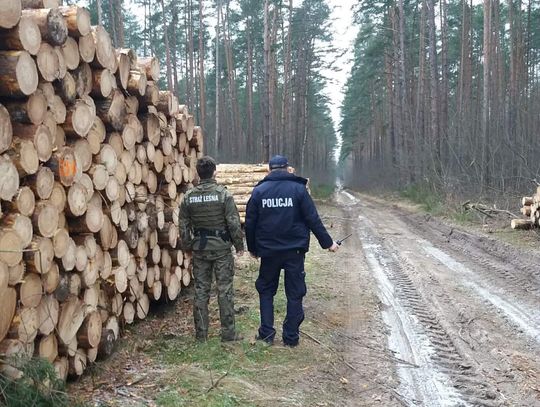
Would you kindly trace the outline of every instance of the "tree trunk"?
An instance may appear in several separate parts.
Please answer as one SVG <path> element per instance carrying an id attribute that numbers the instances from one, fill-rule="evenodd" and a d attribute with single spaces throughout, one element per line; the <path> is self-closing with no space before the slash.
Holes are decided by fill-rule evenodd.
<path id="1" fill-rule="evenodd" d="M 263 157 L 264 162 L 268 162 L 270 158 L 270 145 L 273 139 L 271 132 L 272 131 L 270 98 L 271 94 L 270 86 L 271 76 L 270 70 L 271 68 L 271 56 L 272 58 L 270 31 L 269 0 L 265 0 L 264 7 L 264 73 L 265 77 L 264 86 L 264 128 L 262 141 Z"/>
<path id="2" fill-rule="evenodd" d="M 198 48 L 199 56 L 199 100 L 200 114 L 198 118 L 199 123 L 204 133 L 206 129 L 206 96 L 205 81 L 204 58 L 205 54 L 204 41 L 204 37 L 202 33 L 204 29 L 203 16 L 203 9 L 204 5 L 203 0 L 199 0 L 199 50 Z"/>
<path id="3" fill-rule="evenodd" d="M 489 184 L 489 145 L 489 132 L 490 110 L 490 90 L 489 83 L 490 79 L 491 55 L 491 37 L 492 33 L 491 18 L 491 0 L 484 0 L 483 4 L 484 10 L 484 27 L 483 50 L 483 88 L 482 111 L 482 127 L 481 158 L 480 167 L 481 165 L 481 187 L 483 188 Z"/>
<path id="4" fill-rule="evenodd" d="M 439 125 L 439 102 L 440 98 L 439 89 L 439 74 L 437 58 L 436 28 L 435 21 L 435 0 L 428 0 L 429 51 L 428 52 L 429 56 L 430 66 L 430 125 L 432 141 L 434 146 L 433 159 L 436 172 L 440 175 L 441 171 L 441 141 Z"/>
<path id="5" fill-rule="evenodd" d="M 121 0 L 114 0 L 114 9 L 115 21 L 117 33 L 117 38 L 116 47 L 121 48 L 125 47 L 125 39 L 124 26 L 123 11 L 121 3 Z"/>
<path id="6" fill-rule="evenodd" d="M 247 131 L 247 152 L 248 156 L 253 157 L 256 161 L 258 154 L 255 156 L 254 145 L 254 109 L 253 86 L 253 60 L 254 56 L 252 38 L 252 34 L 251 17 L 248 16 L 247 21 L 247 61 L 246 59 L 247 67 L 246 71 L 247 73 L 246 83 L 247 101 L 247 122 L 248 126 Z"/>
<path id="7" fill-rule="evenodd" d="M 98 25 L 101 26 L 103 25 L 103 15 L 102 4 L 102 0 L 96 0 L 97 7 L 97 11 Z"/>
<path id="8" fill-rule="evenodd" d="M 219 158 L 220 132 L 220 66 L 219 50 L 220 30 L 221 1 L 221 0 L 217 0 L 217 22 L 216 27 L 215 50 L 215 80 L 216 84 L 215 113 L 215 127 L 214 150 L 214 154 L 215 158 Z"/>
<path id="9" fill-rule="evenodd" d="M 160 0 L 161 4 L 162 12 L 162 21 L 163 25 L 166 55 L 167 82 L 168 88 L 169 91 L 173 91 L 172 71 L 171 66 L 171 56 L 169 43 L 168 28 L 165 9 L 164 0 Z"/>

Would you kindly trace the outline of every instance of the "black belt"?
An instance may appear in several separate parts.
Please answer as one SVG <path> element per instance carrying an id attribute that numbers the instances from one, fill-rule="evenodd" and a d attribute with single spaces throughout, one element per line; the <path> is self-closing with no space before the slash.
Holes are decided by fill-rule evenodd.
<path id="1" fill-rule="evenodd" d="M 216 230 L 200 228 L 194 230 L 195 237 L 200 237 L 199 250 L 204 250 L 208 242 L 208 237 L 214 237 L 221 238 L 224 242 L 228 242 L 232 241 L 229 231 L 225 230 Z"/>

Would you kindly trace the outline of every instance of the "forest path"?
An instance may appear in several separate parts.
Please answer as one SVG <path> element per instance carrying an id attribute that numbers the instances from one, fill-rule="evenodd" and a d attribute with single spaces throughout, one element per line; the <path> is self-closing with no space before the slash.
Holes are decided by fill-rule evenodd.
<path id="1" fill-rule="evenodd" d="M 340 190 L 332 200 L 317 203 L 323 221 L 336 240 L 352 233 L 336 255 L 320 249 L 315 239 L 306 258 L 306 276 L 308 291 L 305 301 L 306 321 L 301 325 L 301 344 L 292 350 L 278 344 L 286 307 L 283 286 L 279 288 L 275 303 L 277 336 L 276 345 L 269 347 L 253 340 L 259 321 L 258 298 L 254 286 L 259 263 L 247 257 L 238 260 L 235 276 L 237 326 L 247 339 L 239 343 L 224 346 L 219 340 L 218 306 L 215 292 L 210 299 L 211 319 L 210 341 L 202 345 L 193 339 L 192 290 L 186 289 L 178 301 L 154 309 L 150 317 L 126 329 L 115 353 L 109 360 L 99 362 L 79 381 L 70 385 L 70 393 L 93 406 L 219 407 L 232 406 L 326 406 L 427 407 L 450 406 L 540 406 L 540 256 L 473 232 L 466 232 L 425 215 L 407 211 L 372 197 Z"/>
<path id="2" fill-rule="evenodd" d="M 348 273 L 354 275 L 360 273 L 363 292 L 374 290 L 381 303 L 380 314 L 387 331 L 385 344 L 392 356 L 407 363 L 394 363 L 392 377 L 399 383 L 390 391 L 401 405 L 442 406 L 536 406 L 540 405 L 540 281 L 540 257 L 484 236 L 462 231 L 433 219 L 397 208 L 381 211 L 381 207 L 389 206 L 373 198 L 342 191 L 336 195 L 336 208 L 342 211 L 342 216 L 328 216 L 343 234 L 354 233 L 354 237 L 345 243 Z M 361 350 L 349 347 L 348 357 L 354 361 L 354 354 Z"/>

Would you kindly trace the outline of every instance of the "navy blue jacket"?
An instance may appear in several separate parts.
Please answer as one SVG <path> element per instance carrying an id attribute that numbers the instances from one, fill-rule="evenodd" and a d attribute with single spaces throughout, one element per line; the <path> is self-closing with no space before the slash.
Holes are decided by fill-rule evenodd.
<path id="1" fill-rule="evenodd" d="M 245 228 L 248 251 L 260 257 L 268 257 L 280 252 L 295 250 L 301 250 L 305 252 L 309 251 L 310 231 L 314 233 L 323 249 L 331 248 L 333 240 L 322 223 L 312 199 L 306 188 L 307 180 L 284 171 L 274 171 L 264 178 L 254 189 L 247 205 Z"/>

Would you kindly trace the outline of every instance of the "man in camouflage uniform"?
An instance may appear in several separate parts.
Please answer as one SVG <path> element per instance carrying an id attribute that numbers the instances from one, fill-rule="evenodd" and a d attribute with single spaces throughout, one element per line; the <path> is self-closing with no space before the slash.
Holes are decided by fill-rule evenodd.
<path id="1" fill-rule="evenodd" d="M 234 277 L 234 260 L 230 246 L 234 245 L 237 255 L 242 256 L 244 252 L 244 245 L 239 214 L 232 196 L 224 186 L 218 185 L 215 179 L 216 163 L 211 157 L 206 156 L 198 160 L 196 168 L 200 179 L 199 185 L 193 188 L 186 193 L 180 207 L 180 225 L 183 250 L 193 251 L 193 270 L 195 289 L 195 295 L 193 311 L 197 341 L 207 341 L 209 320 L 208 315 L 208 305 L 213 273 L 217 283 L 221 325 L 221 341 L 233 341 L 241 339 L 235 330 L 233 275 Z"/>

